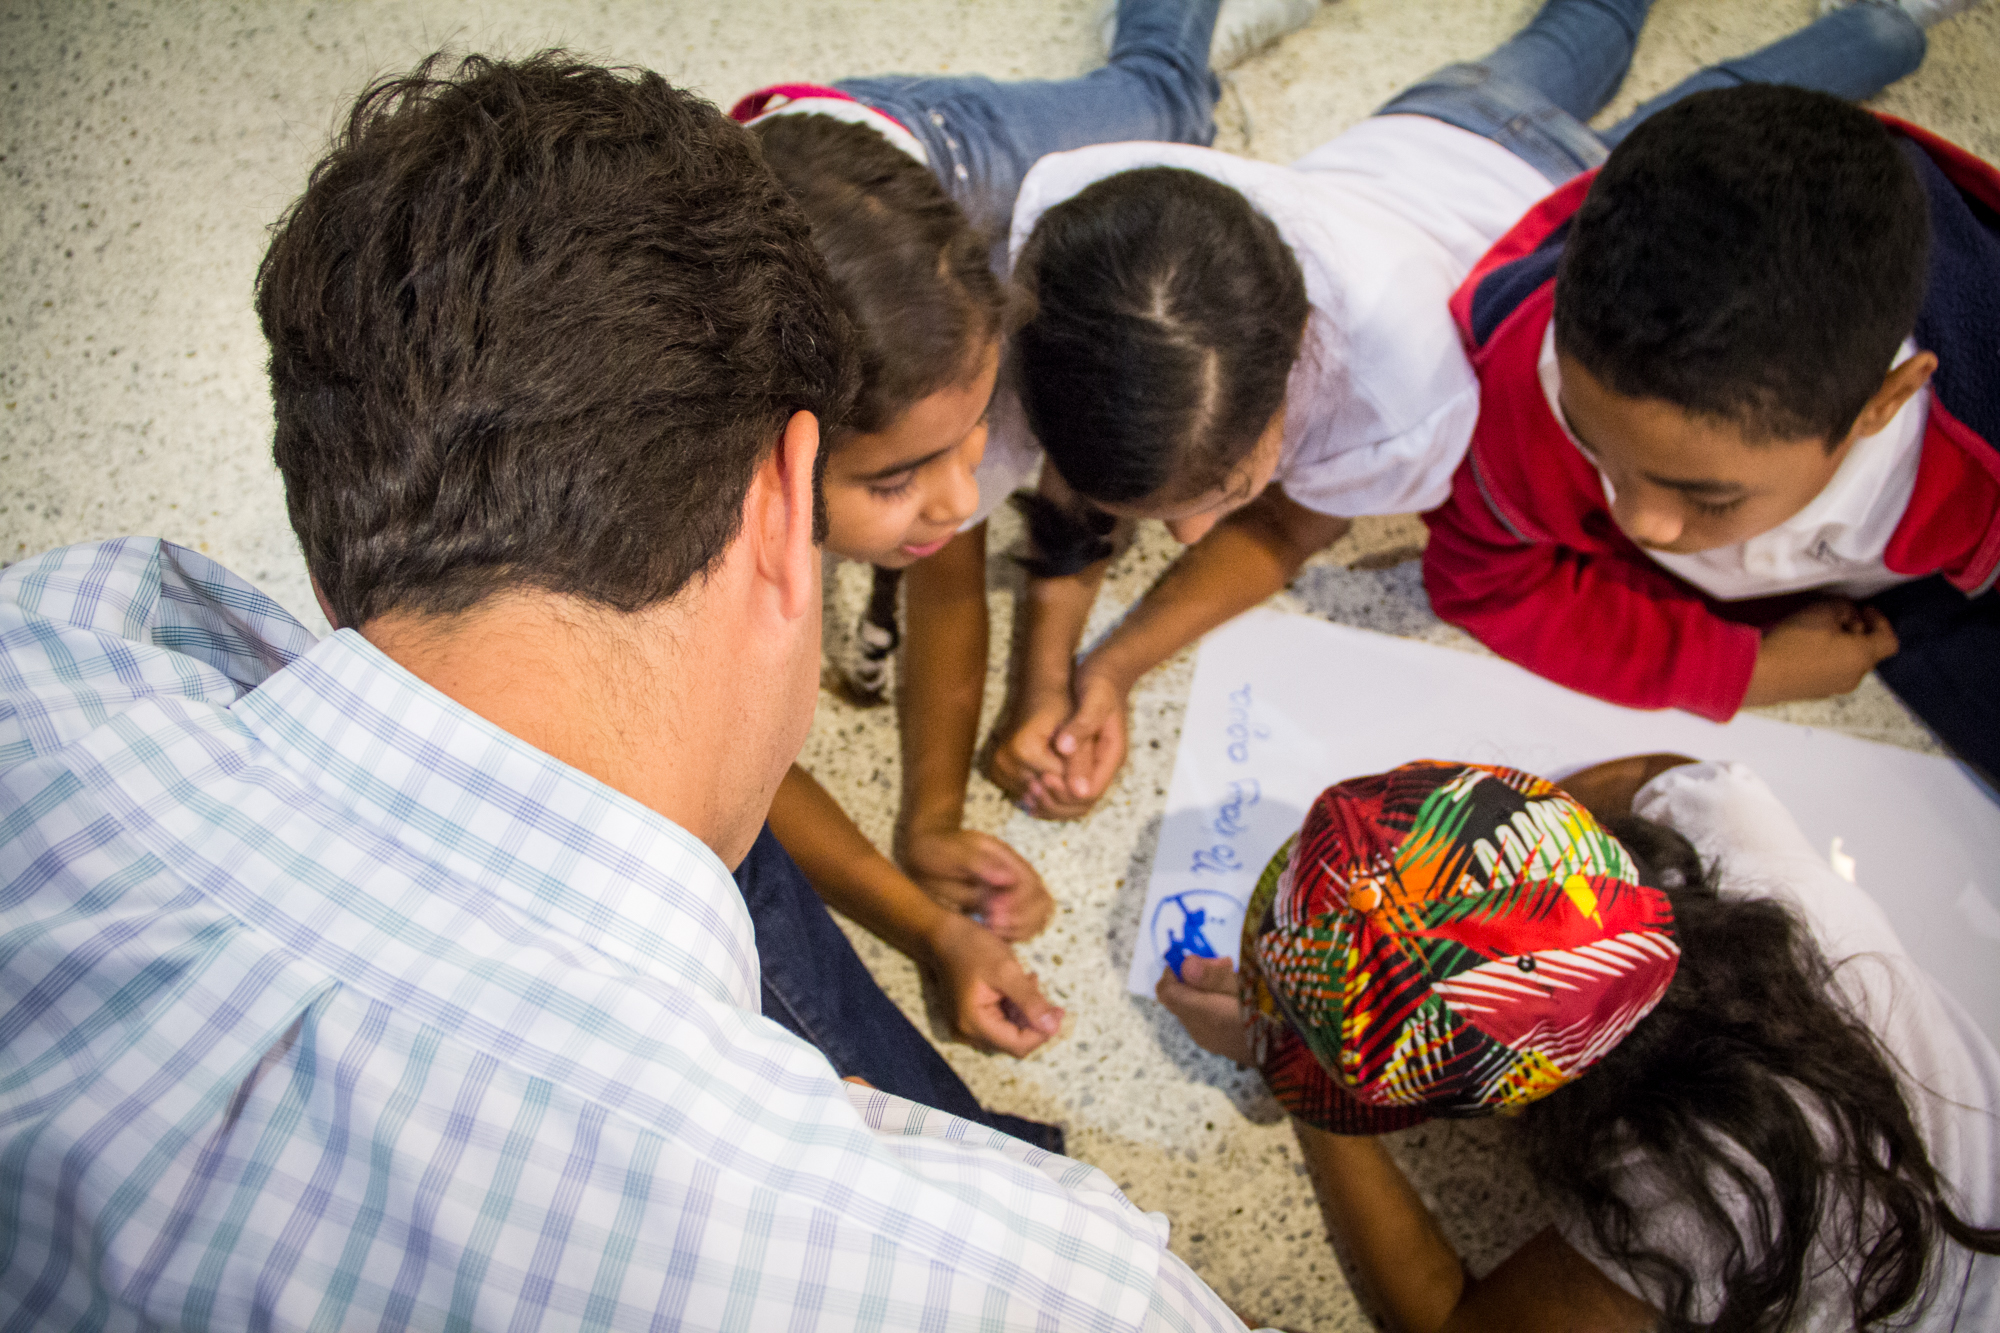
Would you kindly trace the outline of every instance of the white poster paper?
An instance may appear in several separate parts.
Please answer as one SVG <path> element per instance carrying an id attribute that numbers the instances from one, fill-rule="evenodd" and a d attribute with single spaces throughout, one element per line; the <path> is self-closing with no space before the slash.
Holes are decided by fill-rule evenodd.
<path id="1" fill-rule="evenodd" d="M 1261 609 L 1210 633 L 1201 646 L 1128 984 L 1132 993 L 1150 996 L 1166 960 L 1186 951 L 1236 957 L 1243 907 L 1268 857 L 1297 829 L 1312 798 L 1333 782 L 1425 757 L 1502 764 L 1553 778 L 1626 754 L 1664 751 L 1746 763 L 1765 778 L 1816 846 L 1853 860 L 1855 881 L 1882 905 L 1911 953 L 2000 1044 L 2000 804 L 1951 760 L 1747 715 L 1721 726 L 1678 711 L 1633 711 L 1576 694 L 1503 661 Z"/>

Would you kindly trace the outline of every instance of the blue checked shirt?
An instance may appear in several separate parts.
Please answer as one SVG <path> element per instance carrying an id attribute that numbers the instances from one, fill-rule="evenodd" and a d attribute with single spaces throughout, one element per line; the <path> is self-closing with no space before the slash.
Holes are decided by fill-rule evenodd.
<path id="1" fill-rule="evenodd" d="M 910 1102 L 842 1084 L 819 1053 L 760 1017 L 752 926 L 724 866 L 686 831 L 439 696 L 349 631 L 317 641 L 277 605 L 206 558 L 156 540 L 130 539 L 55 550 L 0 574 L 0 1333 L 37 1329 L 1178 1329 L 1242 1327 L 1165 1247 L 1166 1220 L 1137 1211 L 1099 1171 Z"/>

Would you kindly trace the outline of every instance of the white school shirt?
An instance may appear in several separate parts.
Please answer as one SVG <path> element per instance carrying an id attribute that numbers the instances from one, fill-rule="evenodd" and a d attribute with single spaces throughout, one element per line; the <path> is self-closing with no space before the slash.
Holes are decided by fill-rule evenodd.
<path id="1" fill-rule="evenodd" d="M 0 1312 L 29 1328 L 851 1329 L 1224 1330 L 1243 1326 L 1166 1246 L 1167 1219 L 1137 1210 L 1100 1171 L 939 1111 L 840 1081 L 821 1053 L 759 1015 L 759 962 L 749 916 L 725 866 L 688 831 L 443 697 L 350 630 L 316 641 L 284 609 L 209 559 L 159 540 L 131 538 L 51 551 L 0 573 L 0 1226 Z"/>
<path id="2" fill-rule="evenodd" d="M 1903 1081 L 1913 1120 L 1961 1218 L 1977 1226 L 2000 1226 L 2000 1053 L 1967 1012 L 1910 958 L 1878 900 L 1833 872 L 1823 851 L 1814 848 L 1764 781 L 1741 763 L 1707 763 L 1671 769 L 1641 788 L 1634 801 L 1635 813 L 1677 830 L 1695 845 L 1705 864 L 1718 862 L 1723 895 L 1780 901 L 1801 919 L 1833 967 L 1834 996 L 1876 1036 Z M 1634 1206 L 1640 1241 L 1675 1257 L 1697 1278 L 1695 1318 L 1706 1323 L 1718 1313 L 1715 1286 L 1699 1279 L 1719 1272 L 1721 1258 L 1697 1214 L 1634 1157 L 1621 1188 Z M 2000 1329 L 2000 1256 L 1977 1256 L 1945 1240 L 1930 1306 L 1914 1328 L 1927 1331 Z M 1812 1270 L 1796 1329 L 1851 1329 L 1841 1257 L 1821 1247 L 1807 1260 Z M 1627 1290 L 1657 1306 L 1664 1297 L 1596 1251 L 1588 1226 L 1575 1216 L 1557 1222 L 1567 1241 Z M 1858 865 L 1859 877 L 1893 894 L 1895 866 Z"/>
<path id="3" fill-rule="evenodd" d="M 1862 599 L 1913 578 L 1887 569 L 1882 556 L 1912 497 L 1923 450 L 1931 393 L 1928 384 L 1912 396 L 1881 431 L 1856 441 L 1826 487 L 1789 520 L 1743 542 L 1694 554 L 1676 554 L 1641 548 L 1655 563 L 1720 600 L 1739 600 L 1816 589 Z M 1538 365 L 1539 377 L 1552 414 L 1578 448 L 1559 404 L 1561 378 L 1552 320 L 1544 337 Z M 1906 339 L 1891 364 L 1899 365 L 1918 351 L 1913 339 Z M 1608 505 L 1616 495 L 1609 480 L 1599 473 Z"/>
<path id="4" fill-rule="evenodd" d="M 1277 229 L 1300 263 L 1312 309 L 1304 344 L 1289 378 L 1283 451 L 1275 477 L 1294 501 L 1320 512 L 1344 517 L 1424 511 L 1444 502 L 1478 416 L 1478 384 L 1449 311 L 1449 299 L 1477 261 L 1551 186 L 1536 169 L 1489 139 L 1424 116 L 1392 115 L 1367 119 L 1286 167 L 1203 148 L 1146 141 L 1098 145 L 1043 157 L 1026 176 L 1015 208 L 1009 255 L 1016 260 L 1042 213 L 1099 180 L 1126 170 L 1157 166 L 1187 168 L 1239 190 Z M 980 508 L 967 527 L 984 519 L 1012 490 L 1033 480 L 1042 458 L 1016 401 L 996 402 L 980 477 Z"/>

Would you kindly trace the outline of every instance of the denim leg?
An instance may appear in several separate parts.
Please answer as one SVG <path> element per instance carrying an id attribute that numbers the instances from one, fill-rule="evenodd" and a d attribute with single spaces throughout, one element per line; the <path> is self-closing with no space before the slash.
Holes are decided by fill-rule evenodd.
<path id="1" fill-rule="evenodd" d="M 1550 0 L 1528 26 L 1478 63 L 1501 76 L 1530 87 L 1579 121 L 1587 121 L 1607 104 L 1624 79 L 1652 0 Z"/>
<path id="2" fill-rule="evenodd" d="M 2000 790 L 2000 589 L 1970 600 L 1938 575 L 1880 593 L 1872 602 L 1890 621 L 1898 637 L 1900 651 L 1877 666 L 1878 675 L 1967 765 L 1978 771 L 1986 782 Z"/>
<path id="3" fill-rule="evenodd" d="M 823 1052 L 839 1076 L 858 1075 L 880 1090 L 998 1129 L 1054 1153 L 1064 1151 L 1060 1127 L 985 1110 L 929 1041 L 888 998 L 767 824 L 734 875 L 754 925 L 762 978 L 762 1009 L 767 1017 Z"/>
<path id="4" fill-rule="evenodd" d="M 1105 66 L 1076 79 L 1003 83 L 982 77 L 885 76 L 842 80 L 835 86 L 903 123 L 924 143 L 934 172 L 977 229 L 994 239 L 1000 268 L 1004 269 L 1006 240 L 1019 185 L 1030 167 L 1046 154 L 1106 142 L 1146 140 L 1207 144 L 1214 138 L 1213 108 L 1220 88 L 1207 62 L 1219 0 L 1120 0 L 1117 41 Z"/>
<path id="5" fill-rule="evenodd" d="M 1641 120 L 1690 93 L 1751 83 L 1781 84 L 1825 92 L 1853 101 L 1865 100 L 1918 68 L 1925 56 L 1927 41 L 1924 31 L 1905 11 L 1895 5 L 1863 2 L 1844 8 L 1750 55 L 1705 68 L 1659 96 L 1648 101 L 1601 136 L 1608 146 L 1616 146 Z"/>
<path id="6" fill-rule="evenodd" d="M 1603 161 L 1607 151 L 1585 122 L 1611 98 L 1624 76 L 1652 0 L 1550 0 L 1525 29 L 1482 60 L 1444 67 L 1391 100 L 1376 114 L 1418 114 L 1430 116 L 1497 141 L 1558 184 Z"/>

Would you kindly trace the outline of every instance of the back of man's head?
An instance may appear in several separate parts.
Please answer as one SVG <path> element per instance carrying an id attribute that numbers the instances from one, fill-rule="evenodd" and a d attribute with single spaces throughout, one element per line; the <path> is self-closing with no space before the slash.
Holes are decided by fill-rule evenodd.
<path id="1" fill-rule="evenodd" d="M 1768 84 L 1694 94 L 1644 120 L 1613 152 L 1574 219 L 1558 277 L 1555 321 L 1558 346 L 1616 394 L 1665 401 L 1694 414 L 1731 421 L 1751 439 L 1842 439 L 1883 380 L 1923 301 L 1928 271 L 1929 223 L 1923 188 L 1888 130 L 1870 114 L 1829 95 Z"/>
<path id="2" fill-rule="evenodd" d="M 850 337 L 801 217 L 763 166 L 750 136 L 707 103 L 648 73 L 591 68 L 553 51 L 513 64 L 472 56 L 447 73 L 436 59 L 367 91 L 277 232 L 257 281 L 276 412 L 275 456 L 308 565 L 340 624 L 357 627 L 389 611 L 452 615 L 505 588 L 534 588 L 630 612 L 668 599 L 711 566 L 736 535 L 750 478 L 794 411 L 837 425 L 854 394 Z"/>

